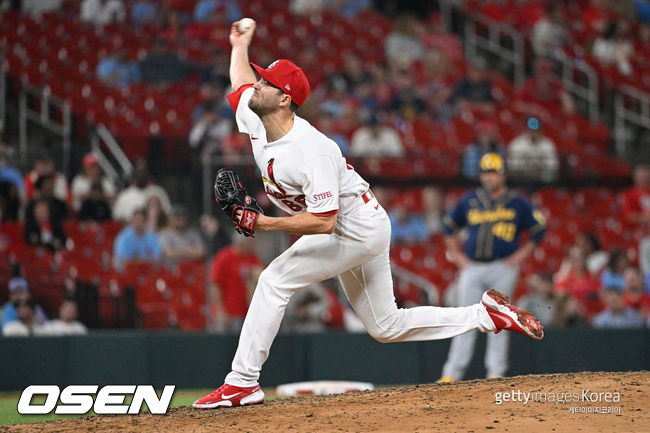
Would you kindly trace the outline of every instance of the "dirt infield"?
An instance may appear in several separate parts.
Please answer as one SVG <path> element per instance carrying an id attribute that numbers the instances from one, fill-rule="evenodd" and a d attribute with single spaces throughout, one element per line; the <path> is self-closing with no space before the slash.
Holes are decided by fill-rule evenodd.
<path id="1" fill-rule="evenodd" d="M 623 373 L 589 373 L 519 376 L 502 379 L 468 381 L 449 385 L 432 384 L 387 388 L 371 391 L 332 396 L 312 396 L 275 400 L 259 406 L 203 411 L 187 407 L 173 408 L 167 415 L 109 416 L 73 419 L 0 428 L 0 432 L 10 431 L 23 432 L 232 432 L 433 432 L 558 432 L 647 432 L 650 427 L 650 372 L 627 372 Z M 558 396 L 564 399 L 581 400 L 557 404 Z M 604 408 L 615 413 L 593 413 L 596 407 L 600 412 Z M 502 400 L 502 404 L 496 404 L 497 397 Z M 529 399 L 527 404 L 523 401 L 527 395 Z M 521 401 L 504 401 L 513 398 Z"/>

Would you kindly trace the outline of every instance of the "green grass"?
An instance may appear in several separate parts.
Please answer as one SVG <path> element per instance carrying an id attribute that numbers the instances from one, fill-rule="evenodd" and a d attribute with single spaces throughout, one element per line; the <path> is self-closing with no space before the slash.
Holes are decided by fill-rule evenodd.
<path id="1" fill-rule="evenodd" d="M 17 404 L 20 397 L 20 392 L 0 393 L 0 426 L 5 425 L 38 422 L 83 417 L 96 414 L 92 411 L 85 415 L 57 415 L 53 414 L 39 415 L 22 415 L 17 413 Z M 191 405 L 194 401 L 212 391 L 214 389 L 194 389 L 190 390 L 175 390 L 170 406 L 174 407 Z M 263 389 L 267 395 L 267 400 L 271 400 L 275 397 L 273 389 Z M 43 397 L 34 397 L 33 404 L 42 404 L 46 398 Z M 130 402 L 130 398 L 128 395 L 125 402 Z"/>

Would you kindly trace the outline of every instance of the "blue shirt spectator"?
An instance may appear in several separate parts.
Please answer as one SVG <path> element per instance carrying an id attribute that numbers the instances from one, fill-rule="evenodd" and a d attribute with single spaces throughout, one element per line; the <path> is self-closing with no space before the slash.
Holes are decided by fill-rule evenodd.
<path id="1" fill-rule="evenodd" d="M 607 306 L 606 310 L 602 311 L 593 318 L 592 325 L 596 328 L 639 328 L 643 326 L 643 320 L 638 312 L 630 308 L 626 307 L 624 301 L 622 293 L 615 289 L 608 289 L 603 293 L 603 298 Z"/>
<path id="2" fill-rule="evenodd" d="M 9 296 L 9 301 L 3 306 L 2 315 L 1 327 L 4 328 L 6 324 L 18 320 L 18 317 L 16 305 L 20 302 L 27 301 L 30 297 L 29 287 L 27 281 L 21 277 L 14 277 L 8 282 Z M 42 308 L 37 304 L 34 309 L 34 319 L 36 324 L 43 324 L 47 319 L 47 318 Z"/>
<path id="3" fill-rule="evenodd" d="M 109 86 L 120 87 L 126 87 L 141 80 L 139 67 L 136 63 L 127 61 L 125 55 L 122 51 L 118 51 L 107 57 L 100 62 L 97 67 L 96 74 L 98 79 Z"/>
<path id="4" fill-rule="evenodd" d="M 473 142 L 466 147 L 463 156 L 461 171 L 463 176 L 470 179 L 478 179 L 479 175 L 479 163 L 481 158 L 487 153 L 498 153 L 505 161 L 506 152 L 505 148 L 498 138 L 498 134 L 496 125 L 490 122 L 482 121 L 477 124 L 475 128 L 475 138 Z"/>
<path id="5" fill-rule="evenodd" d="M 603 272 L 601 276 L 601 286 L 605 289 L 615 289 L 621 292 L 623 292 L 625 288 L 625 284 L 623 276 L 624 270 L 628 267 L 629 263 L 626 255 L 620 251 L 614 249 L 610 254 L 608 266 Z"/>
<path id="6" fill-rule="evenodd" d="M 132 23 L 135 24 L 151 23 L 155 22 L 158 16 L 158 6 L 156 2 L 148 0 L 142 0 L 134 3 L 131 10 L 131 14 L 130 18 Z"/>
<path id="7" fill-rule="evenodd" d="M 221 7 L 225 7 L 229 22 L 238 21 L 242 16 L 242 12 L 239 6 L 236 2 L 230 1 L 206 0 L 201 0 L 195 5 L 194 15 L 194 19 L 199 22 L 206 22 L 210 21 L 214 13 Z"/>
<path id="8" fill-rule="evenodd" d="M 153 262 L 158 261 L 161 255 L 161 248 L 158 236 L 153 232 L 146 230 L 146 219 L 144 210 L 138 208 L 131 218 L 129 227 L 124 228 L 118 235 L 114 244 L 114 266 L 121 271 L 128 262 L 134 261 Z"/>
<path id="9" fill-rule="evenodd" d="M 404 207 L 398 205 L 390 214 L 391 228 L 391 242 L 421 242 L 426 241 L 428 235 L 425 224 L 419 216 L 409 214 Z"/>

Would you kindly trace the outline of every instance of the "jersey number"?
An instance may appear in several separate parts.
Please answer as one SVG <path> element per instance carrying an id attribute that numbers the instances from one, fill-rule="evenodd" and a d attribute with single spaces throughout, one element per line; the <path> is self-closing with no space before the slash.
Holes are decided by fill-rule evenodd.
<path id="1" fill-rule="evenodd" d="M 497 237 L 502 239 L 507 242 L 511 242 L 514 238 L 516 233 L 516 227 L 514 223 L 499 222 L 492 227 L 492 233 Z"/>
<path id="2" fill-rule="evenodd" d="M 305 200 L 305 196 L 303 195 L 299 195 L 294 198 L 295 202 L 290 200 L 282 200 L 283 205 L 284 204 L 290 209 L 295 212 L 299 212 L 302 211 L 303 207 L 307 207 Z"/>

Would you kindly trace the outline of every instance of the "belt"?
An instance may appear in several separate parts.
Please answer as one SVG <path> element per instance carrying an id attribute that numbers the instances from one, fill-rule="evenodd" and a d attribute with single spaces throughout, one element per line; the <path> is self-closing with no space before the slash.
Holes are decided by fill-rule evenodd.
<path id="1" fill-rule="evenodd" d="M 361 195 L 361 197 L 364 202 L 364 203 L 368 203 L 370 201 L 375 198 L 375 197 L 371 190 L 370 189 Z"/>

